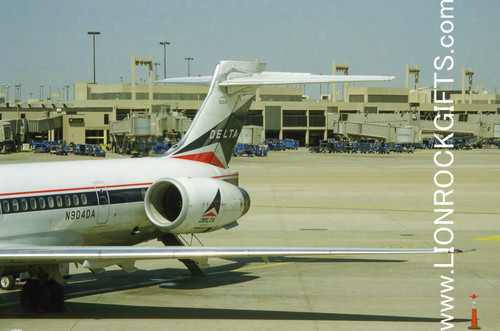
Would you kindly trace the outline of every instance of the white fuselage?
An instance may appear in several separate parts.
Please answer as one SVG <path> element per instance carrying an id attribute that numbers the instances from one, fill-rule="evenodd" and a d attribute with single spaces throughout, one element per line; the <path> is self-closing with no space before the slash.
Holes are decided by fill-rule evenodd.
<path id="1" fill-rule="evenodd" d="M 146 192 L 153 182 L 166 177 L 180 178 L 185 177 L 198 178 L 237 179 L 237 175 L 234 171 L 199 162 L 162 157 L 146 158 L 100 160 L 0 165 L 0 245 L 50 245 L 68 246 L 105 245 L 130 245 L 149 240 L 156 237 L 162 232 L 151 223 L 145 213 L 144 198 Z"/>

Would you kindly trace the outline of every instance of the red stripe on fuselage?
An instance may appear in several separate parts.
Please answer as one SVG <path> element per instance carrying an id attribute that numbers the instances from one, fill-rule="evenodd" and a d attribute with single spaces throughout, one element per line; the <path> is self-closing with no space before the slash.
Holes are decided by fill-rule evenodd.
<path id="1" fill-rule="evenodd" d="M 238 177 L 238 173 L 233 174 L 225 175 L 211 177 L 211 178 L 216 179 L 228 177 Z"/>
<path id="2" fill-rule="evenodd" d="M 173 158 L 176 158 L 189 160 L 201 162 L 211 164 L 222 168 L 226 168 L 213 152 L 203 152 L 203 153 L 184 155 L 177 156 L 173 156 Z"/>

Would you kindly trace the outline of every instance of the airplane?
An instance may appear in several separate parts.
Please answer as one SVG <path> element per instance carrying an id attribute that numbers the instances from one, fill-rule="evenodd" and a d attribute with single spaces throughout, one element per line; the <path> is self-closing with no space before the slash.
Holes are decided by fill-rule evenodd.
<path id="1" fill-rule="evenodd" d="M 260 62 L 224 61 L 218 63 L 212 76 L 166 79 L 160 82 L 182 84 L 210 84 L 207 96 L 184 137 L 165 154 L 159 157 L 75 161 L 46 163 L 0 165 L 0 277 L 8 283 L 14 275 L 28 272 L 29 278 L 21 290 L 21 304 L 26 311 L 64 311 L 64 277 L 58 267 L 63 263 L 77 263 L 97 273 L 114 264 L 129 272 L 136 270 L 135 260 L 160 259 L 179 259 L 193 273 L 202 273 L 208 258 L 228 258 L 286 256 L 314 256 L 343 254 L 434 253 L 434 249 L 357 248 L 267 247 L 201 247 L 185 246 L 180 236 L 233 228 L 239 219 L 250 210 L 250 197 L 244 189 L 238 186 L 238 172 L 230 169 L 228 165 L 246 114 L 259 86 L 391 80 L 392 76 L 345 76 L 268 72 L 264 71 L 266 64 Z M 154 239 L 162 241 L 165 246 L 134 246 Z"/>

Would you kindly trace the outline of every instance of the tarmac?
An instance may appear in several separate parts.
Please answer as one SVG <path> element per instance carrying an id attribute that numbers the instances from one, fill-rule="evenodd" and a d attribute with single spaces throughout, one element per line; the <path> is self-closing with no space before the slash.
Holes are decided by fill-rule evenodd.
<path id="1" fill-rule="evenodd" d="M 207 276 L 192 277 L 179 261 L 138 262 L 139 271 L 130 275 L 115 268 L 96 276 L 82 268 L 71 268 L 73 275 L 66 288 L 66 312 L 43 314 L 27 314 L 19 303 L 20 283 L 14 291 L 0 291 L 0 330 L 173 330 L 438 330 L 447 328 L 444 318 L 456 330 L 466 330 L 470 323 L 473 294 L 479 295 L 477 308 L 478 324 L 484 330 L 500 330 L 500 151 L 496 149 L 453 151 L 454 161 L 448 169 L 453 175 L 452 193 L 448 196 L 454 211 L 448 218 L 454 224 L 436 225 L 434 221 L 440 214 L 434 212 L 434 177 L 441 169 L 434 162 L 434 150 L 418 150 L 412 154 L 313 154 L 302 148 L 296 151 L 270 152 L 268 157 L 240 157 L 232 159 L 230 167 L 240 172 L 240 185 L 248 191 L 252 199 L 252 206 L 236 228 L 199 235 L 199 239 L 207 246 L 420 247 L 427 248 L 438 246 L 434 237 L 436 231 L 438 240 L 445 241 L 453 234 L 451 246 L 462 248 L 477 248 L 474 252 L 455 254 L 453 267 L 437 267 L 433 264 L 450 264 L 451 254 L 335 256 L 330 258 L 275 258 L 266 263 L 258 259 L 211 260 Z M 25 154 L 0 155 L 0 163 L 67 160 L 84 157 Z M 443 277 L 453 280 L 443 286 Z M 449 232 L 437 231 L 441 227 L 449 228 Z M 160 245 L 157 241 L 146 245 Z"/>

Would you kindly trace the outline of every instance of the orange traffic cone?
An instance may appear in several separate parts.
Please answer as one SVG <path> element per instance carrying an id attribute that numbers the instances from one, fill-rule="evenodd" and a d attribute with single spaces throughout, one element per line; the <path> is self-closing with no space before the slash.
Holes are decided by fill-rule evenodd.
<path id="1" fill-rule="evenodd" d="M 476 299 L 478 296 L 474 294 L 473 295 L 469 297 L 471 297 L 473 301 L 472 302 L 472 313 L 471 326 L 467 328 L 473 330 L 479 330 L 482 328 L 478 326 L 477 317 L 477 306 Z"/>

